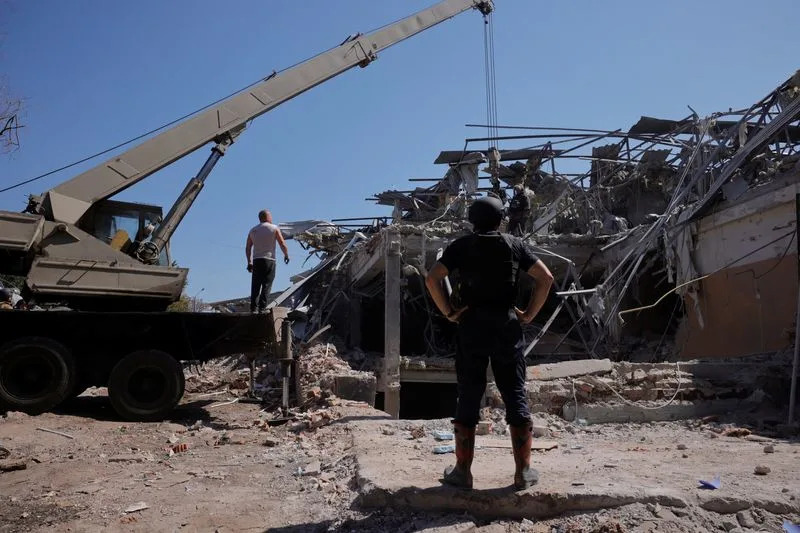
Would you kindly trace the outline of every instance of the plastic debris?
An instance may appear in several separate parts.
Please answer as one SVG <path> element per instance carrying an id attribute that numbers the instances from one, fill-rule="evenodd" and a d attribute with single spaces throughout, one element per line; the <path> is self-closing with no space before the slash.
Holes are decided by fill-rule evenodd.
<path id="1" fill-rule="evenodd" d="M 800 533 L 800 525 L 797 525 L 793 523 L 788 520 L 785 520 L 782 525 L 783 529 L 786 533 Z"/>
<path id="2" fill-rule="evenodd" d="M 144 502 L 137 502 L 127 507 L 124 511 L 124 513 L 131 513 L 141 511 L 149 508 L 149 506 Z"/>
<path id="3" fill-rule="evenodd" d="M 453 444 L 449 444 L 447 445 L 443 445 L 434 447 L 433 449 L 433 453 L 436 454 L 440 454 L 453 453 L 455 450 L 455 445 Z"/>
<path id="4" fill-rule="evenodd" d="M 713 490 L 721 488 L 721 484 L 720 475 L 716 475 L 711 481 L 699 480 L 701 488 Z"/>
<path id="5" fill-rule="evenodd" d="M 455 435 L 451 432 L 445 431 L 434 431 L 433 434 L 435 440 L 440 441 L 444 441 L 453 440 Z"/>

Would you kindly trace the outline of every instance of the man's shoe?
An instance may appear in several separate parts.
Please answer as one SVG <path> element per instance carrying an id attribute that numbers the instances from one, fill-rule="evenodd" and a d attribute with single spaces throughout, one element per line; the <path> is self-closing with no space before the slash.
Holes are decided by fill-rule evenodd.
<path id="1" fill-rule="evenodd" d="M 539 474 L 535 469 L 530 468 L 530 462 L 532 443 L 532 424 L 530 422 L 522 426 L 510 426 L 510 430 L 515 466 L 514 485 L 517 490 L 525 490 L 538 482 Z"/>
<path id="2" fill-rule="evenodd" d="M 454 426 L 456 464 L 445 469 L 442 481 L 449 485 L 461 488 L 472 489 L 473 485 L 473 478 L 471 472 L 471 466 L 474 454 L 475 432 L 475 428 L 466 426 L 456 422 Z"/>

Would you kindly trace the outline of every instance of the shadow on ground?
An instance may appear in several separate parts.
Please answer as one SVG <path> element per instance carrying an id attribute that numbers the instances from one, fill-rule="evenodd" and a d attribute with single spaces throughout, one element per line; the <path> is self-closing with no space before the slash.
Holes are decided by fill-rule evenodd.
<path id="1" fill-rule="evenodd" d="M 101 421 L 123 421 L 114 410 L 107 396 L 80 396 L 64 402 L 52 411 L 57 414 L 83 417 Z M 162 421 L 178 423 L 193 423 L 198 420 L 203 421 L 204 425 L 217 429 L 227 429 L 226 425 L 217 423 L 205 407 L 215 402 L 212 398 L 192 401 L 179 405 Z"/>
<path id="2" fill-rule="evenodd" d="M 458 515 L 435 513 L 405 513 L 393 511 L 378 511 L 362 518 L 345 520 L 339 523 L 332 520 L 327 520 L 315 523 L 309 523 L 266 529 L 263 533 L 306 533 L 329 532 L 341 533 L 348 532 L 366 532 L 387 531 L 409 533 L 436 527 L 456 526 L 460 524 L 472 525 L 476 522 L 472 517 L 462 514 Z"/>

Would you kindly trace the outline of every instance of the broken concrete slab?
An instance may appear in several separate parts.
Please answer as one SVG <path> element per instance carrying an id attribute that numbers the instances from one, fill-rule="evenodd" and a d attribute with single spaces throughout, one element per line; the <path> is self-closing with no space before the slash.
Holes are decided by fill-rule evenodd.
<path id="1" fill-rule="evenodd" d="M 333 376 L 333 393 L 340 398 L 348 400 L 365 402 L 371 406 L 375 405 L 377 382 L 375 375 L 370 373 L 363 372 L 358 374 L 339 374 Z"/>
<path id="2" fill-rule="evenodd" d="M 605 374 L 610 373 L 614 367 L 609 359 L 596 360 L 594 359 L 583 360 L 567 361 L 558 363 L 544 364 L 528 367 L 527 372 L 527 379 L 532 380 L 547 381 L 564 378 L 588 375 Z"/>
<path id="3" fill-rule="evenodd" d="M 657 404 L 634 405 L 617 403 L 613 404 L 604 403 L 579 405 L 577 410 L 579 418 L 585 420 L 591 424 L 641 422 L 680 420 L 730 412 L 753 407 L 757 403 L 746 400 L 732 399 L 725 400 L 685 401 L 677 401 L 656 409 Z M 567 420 L 574 420 L 576 416 L 576 410 L 574 402 L 563 405 L 563 417 Z"/>

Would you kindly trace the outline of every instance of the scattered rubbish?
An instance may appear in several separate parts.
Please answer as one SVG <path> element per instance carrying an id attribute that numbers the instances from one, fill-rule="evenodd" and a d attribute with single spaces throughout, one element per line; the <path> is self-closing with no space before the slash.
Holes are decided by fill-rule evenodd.
<path id="1" fill-rule="evenodd" d="M 10 450 L 2 446 L 0 446 L 0 459 L 4 459 L 8 457 L 10 454 Z"/>
<path id="2" fill-rule="evenodd" d="M 619 466 L 616 464 L 607 463 L 603 465 L 606 468 L 616 468 Z"/>
<path id="3" fill-rule="evenodd" d="M 583 482 L 575 481 L 570 484 L 573 486 L 583 486 L 586 484 Z"/>
<path id="4" fill-rule="evenodd" d="M 719 489 L 721 486 L 721 481 L 720 476 L 716 475 L 711 481 L 699 480 L 700 488 L 712 490 Z"/>
<path id="5" fill-rule="evenodd" d="M 770 454 L 775 452 L 775 449 L 773 445 L 765 445 L 763 449 L 764 453 Z"/>
<path id="6" fill-rule="evenodd" d="M 278 445 L 280 443 L 276 439 L 268 438 L 264 441 L 263 445 L 267 447 L 274 447 Z"/>
<path id="7" fill-rule="evenodd" d="M 168 443 L 171 444 L 175 444 L 181 439 L 178 437 L 174 434 L 172 434 L 168 439 Z"/>
<path id="8" fill-rule="evenodd" d="M 533 437 L 538 438 L 547 437 L 551 436 L 550 431 L 547 426 L 541 425 L 532 425 L 531 430 Z"/>
<path id="9" fill-rule="evenodd" d="M 305 468 L 301 469 L 301 475 L 307 476 L 318 475 L 321 473 L 321 466 L 320 462 L 313 462 L 306 466 Z"/>
<path id="10" fill-rule="evenodd" d="M 493 421 L 483 420 L 478 423 L 476 427 L 476 435 L 487 435 L 491 433 L 493 428 Z"/>
<path id="11" fill-rule="evenodd" d="M 149 507 L 145 502 L 141 501 L 142 502 L 137 502 L 133 504 L 126 508 L 123 512 L 127 514 L 128 513 L 132 513 L 141 511 L 149 508 Z"/>
<path id="12" fill-rule="evenodd" d="M 207 409 L 220 407 L 239 402 L 239 398 L 232 399 L 234 400 L 224 402 L 216 403 L 208 406 Z"/>
<path id="13" fill-rule="evenodd" d="M 411 429 L 410 431 L 412 439 L 419 439 L 425 436 L 425 431 L 424 427 L 420 426 Z"/>
<path id="14" fill-rule="evenodd" d="M 35 428 L 39 431 L 41 431 L 58 435 L 70 439 L 74 439 L 75 437 L 66 433 L 65 433 L 58 431 L 40 427 Z"/>
<path id="15" fill-rule="evenodd" d="M 179 443 L 181 444 L 176 444 L 170 447 L 170 450 L 174 453 L 179 453 L 186 452 L 189 448 L 189 444 L 187 443 Z"/>
<path id="16" fill-rule="evenodd" d="M 455 445 L 453 444 L 449 444 L 447 445 L 443 445 L 437 446 L 433 448 L 433 453 L 436 454 L 442 454 L 453 453 L 455 450 Z"/>
<path id="17" fill-rule="evenodd" d="M 771 472 L 771 470 L 768 466 L 764 465 L 757 465 L 754 470 L 754 474 L 759 475 L 766 475 Z"/>
<path id="18" fill-rule="evenodd" d="M 203 398 L 218 395 L 225 394 L 229 392 L 227 389 L 225 390 L 206 393 L 196 395 L 195 398 Z"/>
<path id="19" fill-rule="evenodd" d="M 433 434 L 434 439 L 438 441 L 446 441 L 454 439 L 454 435 L 452 432 L 435 430 Z"/>
<path id="20" fill-rule="evenodd" d="M 579 450 L 583 449 L 583 447 L 582 445 L 574 444 L 575 445 L 571 445 L 570 448 L 572 450 Z"/>
<path id="21" fill-rule="evenodd" d="M 688 447 L 684 444 L 678 444 L 677 446 L 677 450 L 686 450 L 687 448 Z"/>
<path id="22" fill-rule="evenodd" d="M 144 461 L 143 457 L 133 454 L 125 454 L 119 455 L 112 456 L 108 458 L 108 462 L 113 463 L 122 463 L 131 462 L 140 463 Z"/>
<path id="23" fill-rule="evenodd" d="M 396 433 L 395 429 L 388 427 L 382 427 L 381 430 L 383 435 L 393 435 Z"/>
<path id="24" fill-rule="evenodd" d="M 745 428 L 740 428 L 729 428 L 722 432 L 723 436 L 734 437 L 746 437 L 750 435 L 751 431 Z"/>
<path id="25" fill-rule="evenodd" d="M 800 525 L 797 525 L 793 523 L 788 520 L 784 520 L 783 525 L 782 523 L 783 530 L 787 533 L 800 533 Z"/>
<path id="26" fill-rule="evenodd" d="M 27 468 L 26 462 L 22 460 L 14 460 L 8 461 L 0 462 L 0 472 L 7 472 L 19 470 L 23 470 Z"/>

